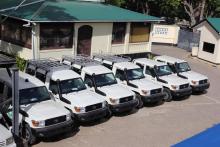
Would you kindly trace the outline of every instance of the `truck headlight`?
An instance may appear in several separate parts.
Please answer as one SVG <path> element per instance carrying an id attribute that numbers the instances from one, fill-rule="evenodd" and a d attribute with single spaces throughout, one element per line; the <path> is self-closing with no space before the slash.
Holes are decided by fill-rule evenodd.
<path id="1" fill-rule="evenodd" d="M 35 127 L 44 127 L 45 125 L 45 121 L 40 121 L 32 120 L 32 125 Z"/>
<path id="2" fill-rule="evenodd" d="M 114 104 L 115 104 L 119 101 L 117 99 L 109 98 L 111 103 Z"/>
<path id="3" fill-rule="evenodd" d="M 175 85 L 171 85 L 171 88 L 174 90 L 178 89 L 177 88 L 177 86 Z"/>
<path id="4" fill-rule="evenodd" d="M 13 137 L 9 137 L 11 138 L 7 138 L 6 141 L 6 146 L 7 146 L 13 143 L 14 141 Z"/>
<path id="5" fill-rule="evenodd" d="M 66 114 L 66 119 L 67 121 L 71 120 L 71 114 L 70 112 L 67 116 Z"/>
<path id="6" fill-rule="evenodd" d="M 83 107 L 79 107 L 75 106 L 74 108 L 76 112 L 85 112 L 85 108 Z"/>
<path id="7" fill-rule="evenodd" d="M 195 81 L 193 80 L 191 81 L 192 85 L 198 85 L 198 81 Z"/>
<path id="8" fill-rule="evenodd" d="M 147 95 L 148 93 L 148 91 L 146 90 L 141 90 L 142 95 Z"/>

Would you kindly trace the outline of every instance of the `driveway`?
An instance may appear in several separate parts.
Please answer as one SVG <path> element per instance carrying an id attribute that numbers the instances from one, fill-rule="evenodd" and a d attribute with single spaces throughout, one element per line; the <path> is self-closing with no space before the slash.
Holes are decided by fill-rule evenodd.
<path id="1" fill-rule="evenodd" d="M 65 136 L 61 135 L 60 137 L 52 139 L 44 140 L 36 145 L 34 147 L 107 147 L 167 147 L 175 144 L 198 133 L 207 129 L 220 122 L 220 97 L 218 93 L 220 90 L 220 69 L 217 68 L 203 61 L 189 57 L 190 53 L 175 47 L 156 45 L 158 46 L 153 46 L 153 52 L 159 54 L 164 54 L 185 59 L 190 63 L 192 69 L 208 76 L 211 82 L 211 86 L 207 93 L 203 95 L 194 95 L 187 99 L 180 101 L 174 101 L 155 107 L 145 107 L 137 112 L 126 116 L 114 116 L 109 120 L 105 122 L 94 125 L 81 126 L 79 132 Z"/>

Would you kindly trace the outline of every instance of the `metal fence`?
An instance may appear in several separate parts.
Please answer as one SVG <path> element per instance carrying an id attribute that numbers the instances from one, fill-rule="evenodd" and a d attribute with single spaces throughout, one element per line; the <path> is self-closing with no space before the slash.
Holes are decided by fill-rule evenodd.
<path id="1" fill-rule="evenodd" d="M 178 41 L 178 45 L 177 45 L 178 47 L 186 50 L 190 52 L 191 52 L 192 48 L 193 47 L 197 47 L 199 46 L 200 38 L 200 33 L 199 31 L 195 32 L 190 31 L 188 30 L 180 29 L 179 34 Z"/>

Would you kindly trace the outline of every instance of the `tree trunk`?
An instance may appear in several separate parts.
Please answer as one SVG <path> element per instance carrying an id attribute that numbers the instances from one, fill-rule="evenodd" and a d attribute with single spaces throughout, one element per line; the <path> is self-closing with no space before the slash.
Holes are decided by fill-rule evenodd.
<path id="1" fill-rule="evenodd" d="M 202 0 L 201 9 L 200 16 L 199 20 L 202 21 L 204 17 L 205 8 L 206 2 L 206 0 Z"/>
<path id="2" fill-rule="evenodd" d="M 192 26 L 196 24 L 195 9 L 193 8 L 193 4 L 187 1 L 188 0 L 183 0 L 183 3 L 185 11 L 188 15 L 190 18 L 190 26 Z"/>

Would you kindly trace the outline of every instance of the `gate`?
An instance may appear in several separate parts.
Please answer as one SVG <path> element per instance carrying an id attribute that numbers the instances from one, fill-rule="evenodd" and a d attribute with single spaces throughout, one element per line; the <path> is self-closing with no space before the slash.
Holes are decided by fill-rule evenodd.
<path id="1" fill-rule="evenodd" d="M 190 52 L 192 51 L 192 47 L 199 47 L 200 37 L 200 31 L 194 32 L 187 30 L 180 29 L 179 34 L 178 41 L 178 45 L 177 45 L 178 47 L 186 50 Z"/>

